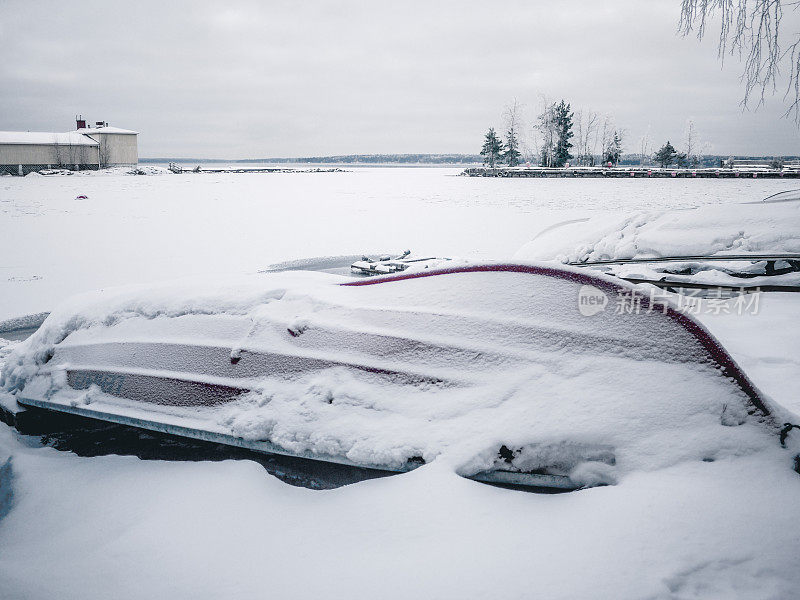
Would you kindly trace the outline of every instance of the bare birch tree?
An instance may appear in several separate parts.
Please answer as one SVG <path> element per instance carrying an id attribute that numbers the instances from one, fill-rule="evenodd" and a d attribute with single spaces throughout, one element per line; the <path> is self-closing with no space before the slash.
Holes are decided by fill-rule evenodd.
<path id="1" fill-rule="evenodd" d="M 514 98 L 511 104 L 507 105 L 503 115 L 506 126 L 506 159 L 512 167 L 519 162 L 519 156 L 522 154 L 519 152 L 520 138 L 524 127 L 523 120 L 523 106 Z"/>
<path id="2" fill-rule="evenodd" d="M 693 153 L 696 149 L 698 144 L 697 133 L 693 119 L 689 118 L 686 122 L 684 133 L 684 143 L 687 160 L 690 165 L 698 162 L 697 157 L 695 157 Z"/>
<path id="3" fill-rule="evenodd" d="M 576 160 L 578 165 L 583 164 L 582 159 L 581 150 L 583 146 L 584 134 L 584 125 L 583 121 L 584 113 L 583 109 L 576 109 L 574 113 L 575 145 L 577 150 L 577 156 Z"/>
<path id="4" fill-rule="evenodd" d="M 596 123 L 594 131 L 591 137 L 591 155 L 594 156 L 600 154 L 602 157 L 603 149 L 602 145 L 603 141 L 603 137 L 607 128 L 605 121 L 607 121 L 609 117 L 605 116 L 603 127 L 600 126 L 599 122 Z M 598 143 L 601 147 L 598 153 Z M 598 114 L 597 119 L 601 118 Z"/>
<path id="5" fill-rule="evenodd" d="M 593 130 L 596 125 L 597 114 L 590 110 L 579 109 L 575 111 L 574 122 L 576 133 L 576 158 L 579 165 L 591 165 L 592 159 L 589 150 L 591 136 L 593 135 Z"/>
<path id="6" fill-rule="evenodd" d="M 681 0 L 680 32 L 685 36 L 694 32 L 701 40 L 705 35 L 710 22 L 719 16 L 720 30 L 718 44 L 718 54 L 722 61 L 728 54 L 737 56 L 745 62 L 742 77 L 745 89 L 741 105 L 746 108 L 755 103 L 757 108 L 763 104 L 767 93 L 774 94 L 780 87 L 785 89 L 783 100 L 788 106 L 784 116 L 792 116 L 796 124 L 800 127 L 800 31 L 782 31 L 781 26 L 785 7 L 795 12 L 800 6 L 798 0 Z"/>
<path id="7" fill-rule="evenodd" d="M 607 153 L 613 142 L 613 136 L 615 131 L 615 127 L 613 119 L 610 115 L 605 115 L 603 119 L 602 132 L 600 139 L 601 147 L 601 160 L 605 165 L 605 158 Z"/>
<path id="8" fill-rule="evenodd" d="M 556 128 L 556 123 L 554 111 L 555 103 L 551 102 L 547 97 L 541 95 L 541 112 L 538 116 L 538 122 L 537 127 L 541 136 L 541 164 L 548 167 L 553 165 L 555 154 Z"/>
<path id="9" fill-rule="evenodd" d="M 529 133 L 527 137 L 527 142 L 523 142 L 523 147 L 527 154 L 526 159 L 533 164 L 538 164 L 540 153 L 541 144 L 540 141 L 540 137 L 541 133 L 537 124 L 533 124 L 529 129 Z"/>
<path id="10" fill-rule="evenodd" d="M 593 152 L 591 146 L 591 140 L 598 126 L 599 115 L 596 111 L 588 110 L 585 117 L 585 133 L 583 143 L 579 148 L 579 152 L 582 158 L 582 163 L 590 166 L 594 163 Z"/>
<path id="11" fill-rule="evenodd" d="M 104 136 L 100 136 L 99 145 L 99 158 L 100 168 L 106 168 L 110 166 L 110 148 L 108 143 Z"/>
<path id="12" fill-rule="evenodd" d="M 55 167 L 59 168 L 63 167 L 65 163 L 65 159 L 62 147 L 59 141 L 58 134 L 53 134 L 53 142 L 52 146 L 53 150 L 52 154 L 53 158 L 53 163 Z"/>
<path id="13" fill-rule="evenodd" d="M 83 162 L 82 153 L 82 147 L 78 145 L 72 143 L 71 139 L 68 143 L 68 148 L 67 152 L 68 156 L 68 160 L 70 167 L 75 169 L 80 170 Z"/>
<path id="14" fill-rule="evenodd" d="M 644 165 L 646 160 L 649 160 L 649 151 L 651 140 L 650 124 L 648 126 L 645 132 L 641 137 L 639 141 L 639 146 L 640 164 Z"/>

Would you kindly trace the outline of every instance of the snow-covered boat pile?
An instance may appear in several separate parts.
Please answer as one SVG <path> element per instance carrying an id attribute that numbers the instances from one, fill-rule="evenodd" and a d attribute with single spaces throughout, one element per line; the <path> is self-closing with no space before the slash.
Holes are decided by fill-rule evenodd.
<path id="1" fill-rule="evenodd" d="M 383 470 L 406 471 L 435 460 L 465 476 L 494 483 L 571 488 L 614 483 L 634 471 L 660 469 L 685 461 L 709 461 L 777 449 L 779 426 L 789 417 L 754 386 L 719 343 L 698 323 L 665 303 L 654 304 L 625 282 L 569 267 L 526 263 L 506 265 L 482 264 L 356 280 L 329 273 L 298 271 L 262 273 L 243 278 L 102 291 L 74 298 L 51 314 L 39 330 L 9 354 L 0 383 L 20 404 L 277 453 Z M 631 298 L 643 311 L 613 310 Z M 790 469 L 793 453 L 781 453 Z"/>
<path id="2" fill-rule="evenodd" d="M 429 269 L 445 268 L 452 265 L 452 259 L 429 256 L 413 256 L 410 250 L 407 250 L 395 258 L 390 255 L 380 255 L 376 257 L 364 256 L 351 264 L 351 272 L 358 275 L 373 276 L 404 272 L 423 271 Z"/>
<path id="3" fill-rule="evenodd" d="M 763 201 L 740 204 L 710 205 L 685 210 L 645 211 L 623 214 L 611 214 L 565 222 L 544 230 L 515 254 L 517 260 L 552 260 L 569 264 L 591 266 L 611 275 L 638 282 L 667 282 L 675 285 L 760 288 L 800 292 L 800 190 L 778 194 Z"/>

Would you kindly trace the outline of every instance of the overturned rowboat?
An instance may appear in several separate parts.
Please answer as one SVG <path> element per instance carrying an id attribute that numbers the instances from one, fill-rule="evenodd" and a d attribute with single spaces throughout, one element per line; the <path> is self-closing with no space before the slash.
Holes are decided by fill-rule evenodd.
<path id="1" fill-rule="evenodd" d="M 657 304 L 625 282 L 583 271 L 544 264 L 475 264 L 356 280 L 329 273 L 291 271 L 268 273 L 235 280 L 104 291 L 74 299 L 49 316 L 41 328 L 8 358 L 1 384 L 21 405 L 265 452 L 384 471 L 405 472 L 435 460 L 447 463 L 460 475 L 488 483 L 569 489 L 614 483 L 633 470 L 662 468 L 683 460 L 716 460 L 730 454 L 775 444 L 781 415 L 702 325 L 665 302 Z"/>

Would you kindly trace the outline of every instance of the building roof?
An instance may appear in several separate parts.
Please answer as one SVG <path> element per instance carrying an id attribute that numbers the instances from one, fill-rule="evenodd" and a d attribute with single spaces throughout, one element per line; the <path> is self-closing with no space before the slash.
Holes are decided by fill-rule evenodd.
<path id="1" fill-rule="evenodd" d="M 130 130 L 123 129 L 115 127 L 106 126 L 104 127 L 98 127 L 94 128 L 90 127 L 77 129 L 76 131 L 81 134 L 85 134 L 89 135 L 94 134 L 121 134 L 138 135 L 138 132 Z"/>
<path id="2" fill-rule="evenodd" d="M 0 131 L 0 144 L 41 145 L 74 145 L 97 146 L 98 142 L 85 135 L 74 131 L 62 133 L 42 132 L 28 132 Z"/>

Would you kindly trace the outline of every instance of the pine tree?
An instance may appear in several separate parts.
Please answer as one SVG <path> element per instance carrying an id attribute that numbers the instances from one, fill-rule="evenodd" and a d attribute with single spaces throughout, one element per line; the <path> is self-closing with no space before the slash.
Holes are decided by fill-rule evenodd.
<path id="1" fill-rule="evenodd" d="M 619 133 L 615 130 L 611 139 L 604 153 L 603 160 L 604 163 L 610 163 L 615 166 L 617 165 L 620 159 L 622 151 L 622 139 Z"/>
<path id="2" fill-rule="evenodd" d="M 554 153 L 553 162 L 553 167 L 563 167 L 569 159 L 574 158 L 569 152 L 573 145 L 570 140 L 573 136 L 572 130 L 573 124 L 573 115 L 570 111 L 570 105 L 562 99 L 561 102 L 553 107 L 553 115 L 557 137 Z"/>
<path id="3" fill-rule="evenodd" d="M 499 161 L 503 151 L 503 143 L 497 136 L 494 128 L 490 128 L 485 135 L 485 140 L 479 155 L 484 156 L 484 164 L 492 168 L 494 168 L 497 161 Z"/>
<path id="4" fill-rule="evenodd" d="M 667 167 L 674 163 L 678 153 L 668 140 L 666 144 L 659 149 L 654 156 L 654 160 L 663 168 Z"/>
<path id="5" fill-rule="evenodd" d="M 513 125 L 507 132 L 506 137 L 505 150 L 502 155 L 505 162 L 511 167 L 513 167 L 518 164 L 521 156 L 519 149 L 519 143 L 517 138 L 517 134 Z"/>

